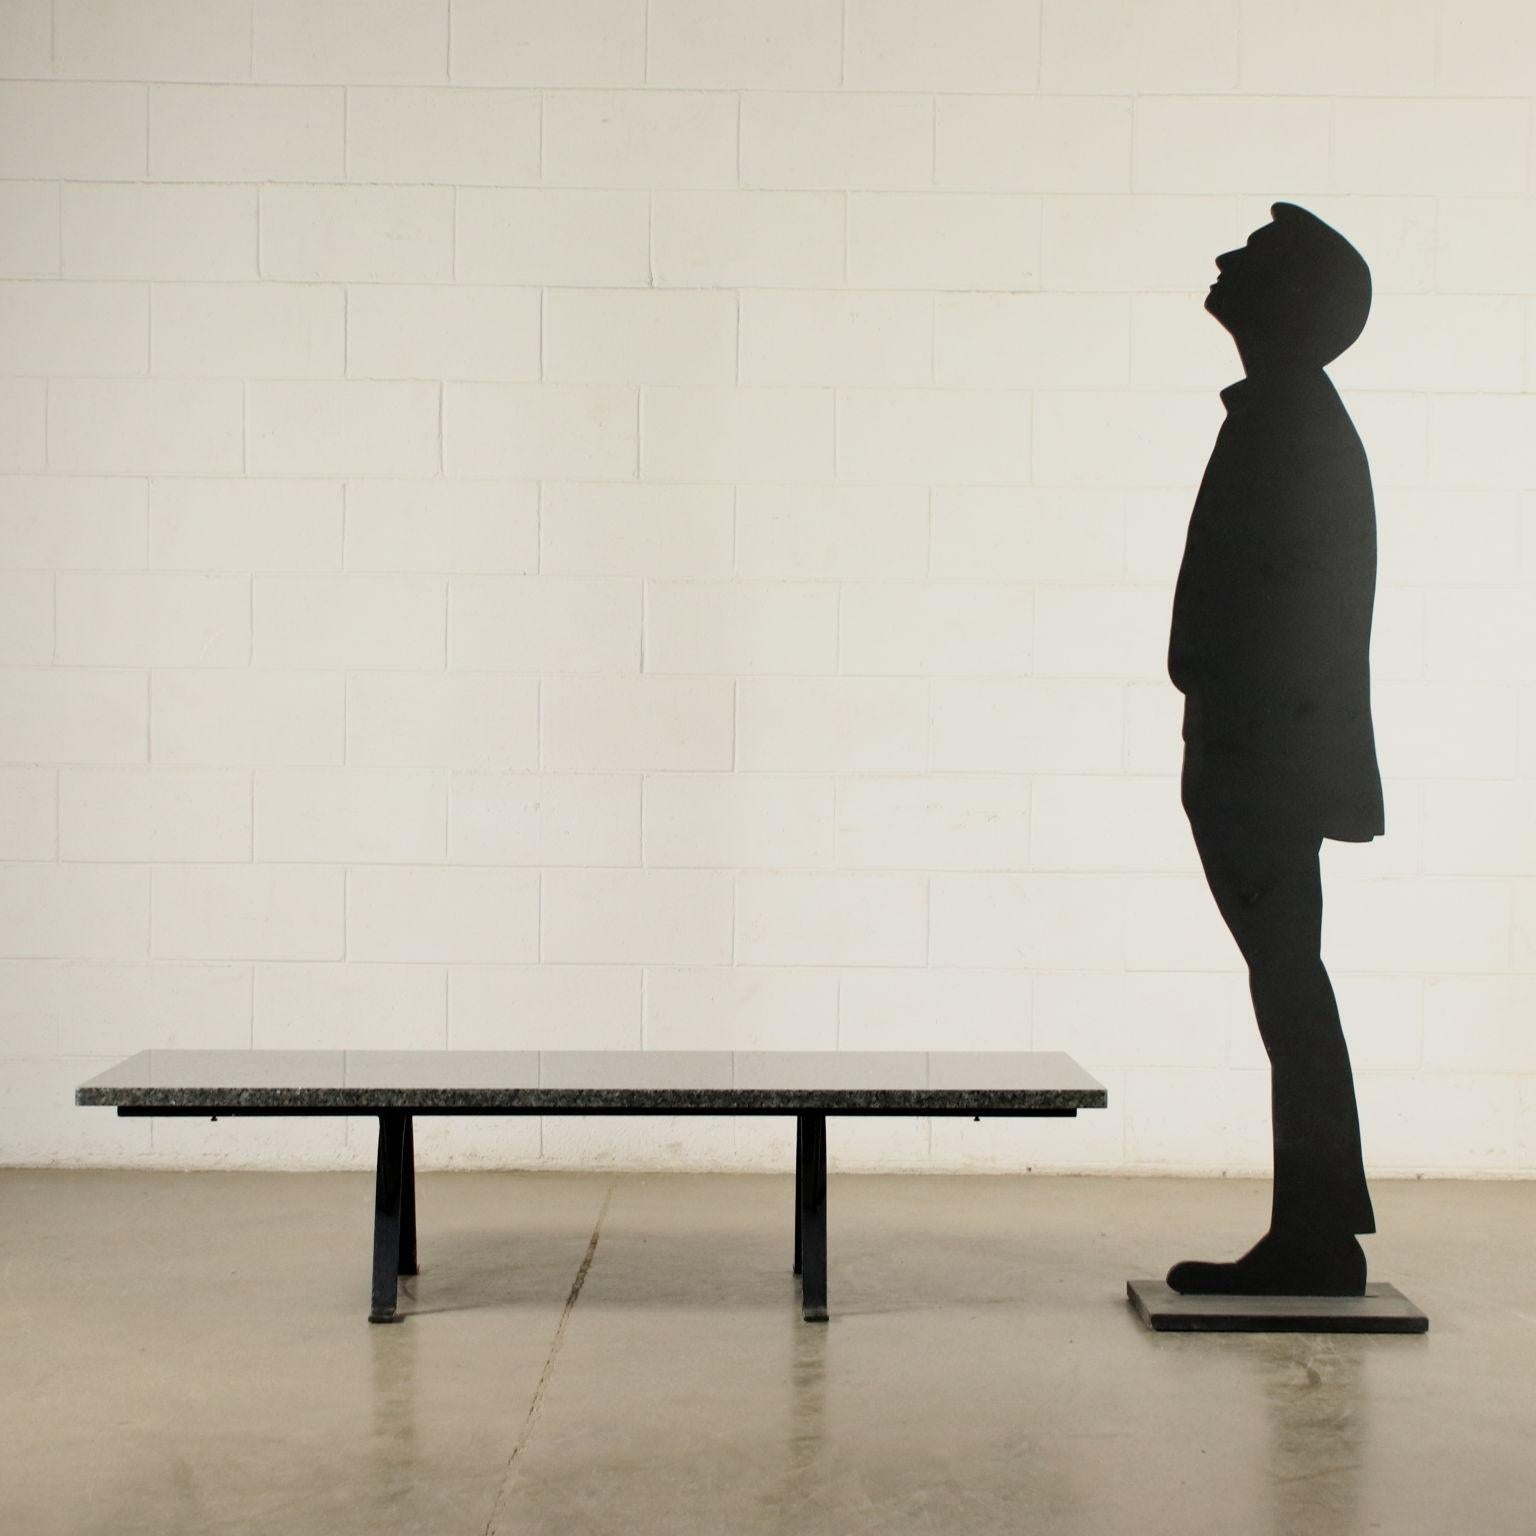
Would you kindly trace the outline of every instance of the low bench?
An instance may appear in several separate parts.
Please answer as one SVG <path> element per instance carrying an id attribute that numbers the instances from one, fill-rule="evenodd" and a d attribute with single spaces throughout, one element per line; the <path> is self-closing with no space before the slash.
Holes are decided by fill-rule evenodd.
<path id="1" fill-rule="evenodd" d="M 795 1115 L 797 1124 L 794 1272 L 800 1275 L 803 1315 L 806 1321 L 827 1320 L 826 1120 L 829 1115 L 876 1116 L 1065 1117 L 1107 1104 L 1107 1090 L 1065 1054 L 1044 1052 L 530 1051 L 233 1051 L 153 1050 L 135 1054 L 77 1088 L 77 1105 L 115 1107 L 119 1115 L 179 1117 L 369 1115 L 378 1119 L 371 1323 L 395 1319 L 398 1276 L 417 1274 L 413 1120 L 422 1115 Z"/>

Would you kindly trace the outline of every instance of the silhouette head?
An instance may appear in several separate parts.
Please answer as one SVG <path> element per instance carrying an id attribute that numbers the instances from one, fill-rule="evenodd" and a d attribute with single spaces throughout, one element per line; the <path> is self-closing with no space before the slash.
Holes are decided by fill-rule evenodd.
<path id="1" fill-rule="evenodd" d="M 1219 276 L 1205 300 L 1205 308 L 1231 333 L 1250 372 L 1256 366 L 1324 366 L 1348 348 L 1362 332 L 1371 306 L 1371 279 L 1366 261 L 1341 234 L 1303 208 L 1278 202 L 1271 207 L 1272 222 L 1253 232 L 1244 246 L 1216 257 Z"/>

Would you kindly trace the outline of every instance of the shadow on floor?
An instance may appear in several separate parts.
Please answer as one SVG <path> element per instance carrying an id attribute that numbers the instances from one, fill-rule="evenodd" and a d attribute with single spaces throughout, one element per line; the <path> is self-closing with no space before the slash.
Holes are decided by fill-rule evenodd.
<path id="1" fill-rule="evenodd" d="M 1083 1237 L 1006 1234 L 865 1234 L 833 1238 L 828 1279 L 839 1316 L 1026 1305 L 1035 1312 L 1080 1307 L 1085 1282 Z M 780 1310 L 793 1303 L 799 1287 L 791 1268 L 792 1232 L 756 1237 L 737 1228 L 691 1228 L 681 1233 L 642 1235 L 629 1230 L 602 1232 L 581 1295 L 582 1304 L 632 1309 Z M 400 1281 L 401 1316 L 503 1308 L 545 1308 L 565 1302 L 574 1277 L 568 1232 L 525 1227 L 514 1232 L 491 1228 L 422 1233 L 419 1251 L 421 1274 Z M 1092 1282 L 1110 1304 L 1124 1305 L 1124 1267 L 1106 1253 Z"/>

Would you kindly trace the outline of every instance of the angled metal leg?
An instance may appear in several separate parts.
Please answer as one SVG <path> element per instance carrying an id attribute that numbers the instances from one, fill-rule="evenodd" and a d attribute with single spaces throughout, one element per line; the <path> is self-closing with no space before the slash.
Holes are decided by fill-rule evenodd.
<path id="1" fill-rule="evenodd" d="M 401 1217 L 398 1273 L 403 1276 L 413 1276 L 418 1273 L 417 1248 L 413 1118 L 407 1114 L 404 1118 L 402 1161 Z"/>
<path id="2" fill-rule="evenodd" d="M 802 1213 L 805 1160 L 805 1144 L 804 1115 L 796 1115 L 796 1128 L 794 1238 L 793 1273 L 798 1276 L 802 1271 Z"/>
<path id="3" fill-rule="evenodd" d="M 371 1323 L 386 1323 L 394 1320 L 397 1298 L 397 1279 L 401 1255 L 402 1180 L 406 1118 L 397 1111 L 379 1115 L 379 1139 L 376 1179 L 373 1255 Z"/>
<path id="4" fill-rule="evenodd" d="M 803 1319 L 809 1321 L 827 1321 L 826 1118 L 824 1114 L 812 1113 L 801 1116 L 803 1146 L 800 1160 L 804 1166 L 799 1198 L 801 1242 Z"/>

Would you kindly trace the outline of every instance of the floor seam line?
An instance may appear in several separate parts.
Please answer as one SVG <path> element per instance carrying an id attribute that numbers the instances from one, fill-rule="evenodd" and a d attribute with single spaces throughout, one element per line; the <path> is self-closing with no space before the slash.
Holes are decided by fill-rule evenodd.
<path id="1" fill-rule="evenodd" d="M 543 1369 L 520 1433 L 508 1457 L 502 1481 L 485 1528 L 485 1536 L 496 1535 L 515 1475 L 517 1461 L 528 1445 L 562 1346 L 569 1320 L 595 1256 L 601 1230 L 616 1184 L 615 1180 L 609 1183 L 597 1215 L 587 1248 L 570 1287 Z"/>

